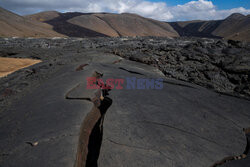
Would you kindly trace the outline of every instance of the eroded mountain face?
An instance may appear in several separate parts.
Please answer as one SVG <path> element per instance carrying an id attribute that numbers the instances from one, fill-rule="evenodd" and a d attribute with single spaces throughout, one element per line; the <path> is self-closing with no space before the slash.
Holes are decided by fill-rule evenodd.
<path id="1" fill-rule="evenodd" d="M 239 13 L 235 13 L 222 20 L 213 20 L 207 21 L 197 20 L 189 21 L 177 22 L 173 22 L 169 23 L 179 34 L 181 36 L 200 37 L 221 38 L 230 39 L 235 40 L 246 41 L 250 42 L 250 38 L 249 34 L 250 30 L 250 19 L 249 15 L 246 16 Z"/>

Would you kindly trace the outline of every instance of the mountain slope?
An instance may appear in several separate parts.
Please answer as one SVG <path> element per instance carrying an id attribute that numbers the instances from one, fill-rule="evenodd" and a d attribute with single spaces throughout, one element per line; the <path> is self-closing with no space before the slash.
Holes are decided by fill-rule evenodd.
<path id="1" fill-rule="evenodd" d="M 109 36 L 113 37 L 122 36 L 152 36 L 175 37 L 179 37 L 178 33 L 167 23 L 162 22 L 151 19 L 145 18 L 135 14 L 124 13 L 122 14 L 100 13 L 79 13 L 75 12 L 71 13 L 58 13 L 59 15 L 58 17 L 54 17 L 56 13 L 52 12 L 44 12 L 38 13 L 33 15 L 25 16 L 33 20 L 42 21 L 47 23 L 53 26 L 55 31 L 70 36 L 81 37 L 104 36 Z"/>
<path id="2" fill-rule="evenodd" d="M 82 27 L 93 30 L 97 32 L 105 34 L 105 35 L 114 37 L 119 36 L 119 35 L 116 30 L 112 29 L 107 23 L 98 17 L 97 17 L 94 15 L 82 15 L 73 18 L 67 21 L 70 23 Z"/>
<path id="3" fill-rule="evenodd" d="M 235 13 L 223 20 L 203 21 L 197 20 L 199 21 L 195 21 L 175 22 L 169 23 L 180 35 L 181 36 L 186 36 L 205 37 L 224 38 L 229 39 L 246 41 L 250 41 L 250 17 L 249 15 L 245 16 L 241 14 L 237 13 Z"/>
<path id="4" fill-rule="evenodd" d="M 45 11 L 43 12 L 42 12 L 35 14 L 25 16 L 25 17 L 35 21 L 45 22 L 46 21 L 51 20 L 57 17 L 59 17 L 60 13 L 56 11 Z"/>
<path id="5" fill-rule="evenodd" d="M 135 14 L 125 13 L 121 14 L 103 13 L 83 13 L 75 12 L 61 13 L 54 11 L 41 12 L 23 17 L 8 11 L 0 7 L 0 37 L 11 37 L 15 36 L 22 37 L 53 37 L 58 36 L 81 37 L 108 37 L 131 36 L 148 36 L 171 37 L 186 36 L 216 38 L 222 38 L 245 41 L 250 41 L 250 15 L 245 16 L 241 14 L 235 13 L 223 20 L 204 21 L 200 20 L 167 23 L 143 17 Z"/>
<path id="6" fill-rule="evenodd" d="M 211 33 L 217 28 L 220 23 L 220 21 L 201 21 L 197 20 L 195 21 L 175 22 L 168 23 L 179 33 L 180 36 L 187 36 L 202 37 L 217 38 L 221 38 Z"/>
<path id="7" fill-rule="evenodd" d="M 250 16 L 246 16 L 239 14 L 232 14 L 232 15 L 225 19 L 213 32 L 213 34 L 230 39 L 241 40 L 246 40 L 250 41 Z"/>
<path id="8" fill-rule="evenodd" d="M 111 26 L 113 29 L 117 31 L 120 36 L 160 36 L 173 37 L 177 37 L 178 35 L 172 27 L 168 24 L 163 23 L 152 19 L 148 19 L 134 14 L 125 13 L 123 14 L 95 14 L 95 16 L 101 19 Z"/>
<path id="9" fill-rule="evenodd" d="M 47 24 L 31 20 L 18 15 L 4 9 L 0 7 L 0 37 L 15 37 L 13 36 L 20 37 L 55 37 L 55 36 L 59 37 L 65 36 L 52 30 L 52 26 L 51 26 Z"/>

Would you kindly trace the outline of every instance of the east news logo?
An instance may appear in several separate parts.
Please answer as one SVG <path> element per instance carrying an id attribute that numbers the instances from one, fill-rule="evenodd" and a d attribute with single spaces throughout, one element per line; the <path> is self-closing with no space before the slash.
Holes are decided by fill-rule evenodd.
<path id="1" fill-rule="evenodd" d="M 123 79 L 116 79 L 110 78 L 105 80 L 107 81 L 105 83 L 103 79 L 98 79 L 95 77 L 88 77 L 87 80 L 87 89 L 119 89 L 117 90 L 126 89 L 131 90 L 136 89 L 141 90 L 150 89 L 154 89 L 158 90 L 163 89 L 163 79 L 161 78 L 156 79 L 138 78 L 134 77 Z"/>

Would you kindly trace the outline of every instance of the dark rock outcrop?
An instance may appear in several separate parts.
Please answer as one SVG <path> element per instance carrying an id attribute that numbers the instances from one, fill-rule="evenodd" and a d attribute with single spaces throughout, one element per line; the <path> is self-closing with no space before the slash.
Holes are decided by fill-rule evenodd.
<path id="1" fill-rule="evenodd" d="M 155 66 L 159 68 L 166 76 L 173 78 L 198 84 L 214 90 L 221 93 L 244 97 L 249 99 L 250 95 L 250 80 L 249 76 L 250 72 L 249 44 L 230 40 L 226 41 L 211 39 L 201 39 L 191 40 L 185 39 L 176 43 L 168 43 L 164 44 L 160 43 L 150 43 L 146 41 L 134 46 L 128 45 L 113 49 L 113 53 L 127 59 Z"/>

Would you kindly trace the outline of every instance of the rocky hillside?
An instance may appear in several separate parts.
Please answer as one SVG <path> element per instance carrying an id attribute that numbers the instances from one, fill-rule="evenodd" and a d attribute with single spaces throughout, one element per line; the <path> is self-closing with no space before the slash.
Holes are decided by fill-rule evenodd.
<path id="1" fill-rule="evenodd" d="M 56 37 L 60 36 L 75 37 L 122 37 L 126 36 L 133 37 L 137 36 L 174 37 L 184 36 L 191 37 L 223 38 L 242 41 L 250 41 L 250 15 L 245 16 L 241 14 L 235 13 L 223 20 L 203 21 L 199 20 L 180 22 L 171 22 L 169 23 L 155 20 L 143 17 L 136 14 L 126 13 L 119 14 L 105 13 L 84 13 L 76 12 L 60 13 L 56 11 L 47 11 L 25 16 L 19 16 L 0 7 L 0 37 L 12 37 L 16 36 L 21 37 Z"/>
<path id="2" fill-rule="evenodd" d="M 82 37 L 105 36 L 113 37 L 124 36 L 152 36 L 171 37 L 175 37 L 179 36 L 177 32 L 167 23 L 162 22 L 151 19 L 145 18 L 135 14 L 124 13 L 122 14 L 100 13 L 80 13 L 76 12 L 70 13 L 45 12 L 44 12 L 43 12 L 32 15 L 26 16 L 28 18 L 39 21 L 45 22 L 53 26 L 55 31 L 73 37 Z"/>
<path id="3" fill-rule="evenodd" d="M 241 14 L 237 13 L 235 13 L 223 20 L 203 21 L 198 20 L 194 21 L 176 22 L 169 23 L 179 34 L 181 36 L 206 37 L 221 38 L 245 41 L 250 41 L 250 15 L 245 16 Z"/>
<path id="4" fill-rule="evenodd" d="M 61 37 L 65 35 L 63 35 L 54 31 L 52 26 L 45 23 L 42 23 L 37 21 L 33 21 L 13 13 L 4 9 L 0 7 L 0 37 Z"/>

